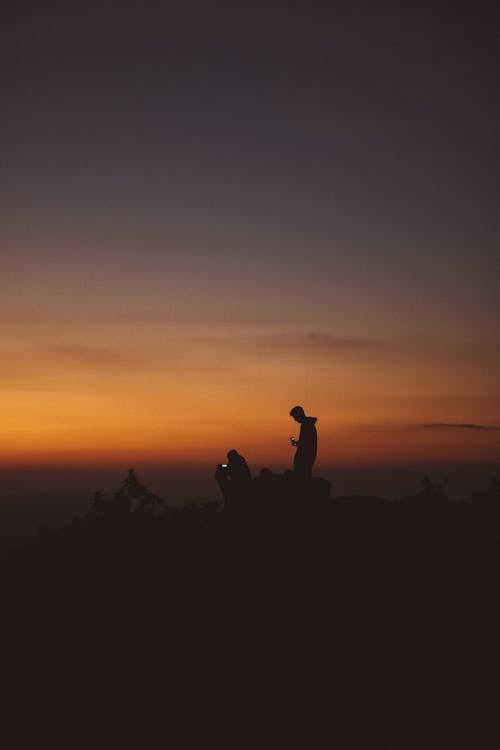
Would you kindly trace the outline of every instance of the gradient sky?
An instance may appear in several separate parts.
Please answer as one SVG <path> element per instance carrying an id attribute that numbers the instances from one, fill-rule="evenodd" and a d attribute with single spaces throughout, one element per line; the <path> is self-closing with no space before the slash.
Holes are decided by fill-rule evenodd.
<path id="1" fill-rule="evenodd" d="M 321 465 L 433 460 L 490 461 L 500 457 L 499 168 L 498 26 L 492 4 L 367 3 L 226 3 L 29 2 L 7 12 L 2 32 L 1 255 L 0 463 L 4 466 L 159 462 L 169 466 L 219 461 L 234 446 L 255 465 L 285 466 L 293 461 L 288 439 L 297 430 L 287 413 L 296 402 L 318 418 Z"/>

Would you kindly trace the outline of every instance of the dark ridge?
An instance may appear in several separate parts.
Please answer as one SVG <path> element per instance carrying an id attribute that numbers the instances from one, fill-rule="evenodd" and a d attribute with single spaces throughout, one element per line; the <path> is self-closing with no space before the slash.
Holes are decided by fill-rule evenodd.
<path id="1" fill-rule="evenodd" d="M 449 502 L 444 485 L 425 478 L 418 493 L 399 502 L 368 496 L 331 498 L 328 483 L 318 478 L 297 485 L 290 476 L 266 472 L 236 488 L 225 487 L 225 502 L 173 509 L 142 483 L 132 469 L 113 496 L 95 493 L 87 513 L 52 534 L 41 528 L 32 546 L 9 554 L 2 575 L 4 640 L 14 656 L 14 675 L 26 675 L 22 692 L 37 684 L 37 702 L 49 713 L 54 697 L 47 685 L 55 679 L 59 712 L 67 699 L 85 701 L 98 696 L 99 706 L 116 707 L 115 733 L 127 726 L 123 712 L 132 700 L 134 712 L 150 708 L 150 700 L 160 701 L 163 731 L 171 738 L 176 720 L 182 714 L 181 736 L 202 732 L 194 746 L 231 732 L 266 746 L 297 740 L 306 747 L 337 740 L 347 710 L 353 722 L 360 713 L 372 723 L 390 707 L 390 729 L 420 695 L 439 704 L 444 718 L 448 700 L 455 711 L 471 681 L 478 641 L 485 645 L 498 585 L 500 475 L 465 503 Z"/>

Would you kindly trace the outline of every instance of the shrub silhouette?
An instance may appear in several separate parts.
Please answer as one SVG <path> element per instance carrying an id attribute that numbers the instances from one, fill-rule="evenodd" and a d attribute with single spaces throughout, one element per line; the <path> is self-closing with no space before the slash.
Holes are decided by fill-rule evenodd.
<path id="1" fill-rule="evenodd" d="M 434 482 L 426 475 L 422 481 L 422 488 L 418 494 L 417 492 L 417 498 L 420 498 L 424 500 L 431 500 L 441 501 L 447 499 L 447 495 L 446 491 L 448 480 L 446 479 L 442 482 Z"/>
<path id="2" fill-rule="evenodd" d="M 500 512 L 500 472 L 492 477 L 486 490 L 473 492 L 471 495 L 471 499 L 474 504 Z"/>
<path id="3" fill-rule="evenodd" d="M 162 505 L 163 500 L 140 482 L 137 473 L 134 469 L 129 469 L 126 477 L 121 485 L 116 491 L 111 498 L 107 498 L 105 494 L 101 491 L 96 492 L 91 502 L 91 506 L 88 512 L 90 518 L 106 517 L 126 514 L 134 512 L 152 512 L 157 506 Z"/>

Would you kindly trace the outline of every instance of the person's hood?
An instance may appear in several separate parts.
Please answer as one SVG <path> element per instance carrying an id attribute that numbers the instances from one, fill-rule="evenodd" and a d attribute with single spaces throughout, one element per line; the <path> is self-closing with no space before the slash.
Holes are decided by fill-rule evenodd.
<path id="1" fill-rule="evenodd" d="M 308 422 L 314 426 L 317 420 L 317 418 L 316 417 L 306 416 L 304 422 Z"/>

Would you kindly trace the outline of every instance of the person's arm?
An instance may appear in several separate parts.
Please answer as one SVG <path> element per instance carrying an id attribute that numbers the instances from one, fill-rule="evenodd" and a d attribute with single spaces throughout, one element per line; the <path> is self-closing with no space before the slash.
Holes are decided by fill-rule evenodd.
<path id="1" fill-rule="evenodd" d="M 307 437 L 305 433 L 304 424 L 301 423 L 300 428 L 299 438 L 297 440 L 293 438 L 291 438 L 292 445 L 295 447 L 299 447 L 302 446 L 307 445 Z"/>

